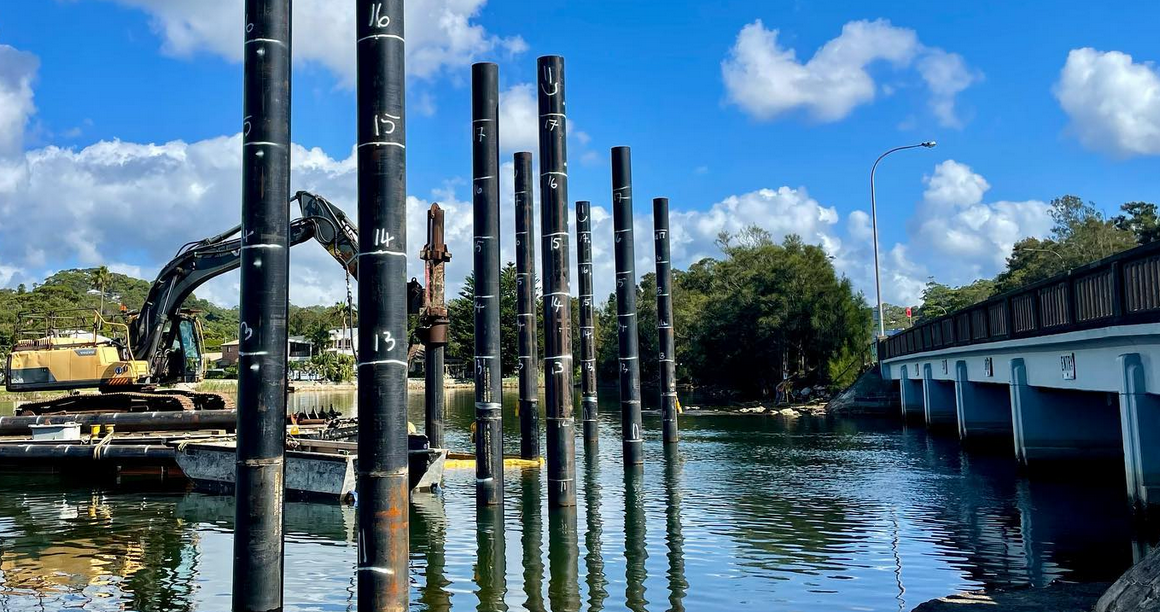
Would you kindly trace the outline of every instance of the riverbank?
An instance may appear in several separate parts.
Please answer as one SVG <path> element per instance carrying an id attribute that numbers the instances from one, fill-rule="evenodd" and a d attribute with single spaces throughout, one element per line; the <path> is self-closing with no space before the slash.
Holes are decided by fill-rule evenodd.
<path id="1" fill-rule="evenodd" d="M 355 381 L 337 383 L 325 381 L 290 380 L 289 385 L 294 392 L 345 392 L 357 390 L 358 386 Z M 238 383 L 237 379 L 216 379 L 201 382 L 196 385 L 196 390 L 205 392 L 236 393 Z M 469 379 L 462 380 L 456 379 L 446 379 L 443 385 L 444 389 L 467 389 L 474 388 L 474 383 Z M 425 381 L 420 378 L 407 378 L 407 385 L 409 390 L 418 391 L 425 389 Z M 518 388 L 518 378 L 505 378 L 502 382 L 503 388 Z"/>
<path id="2" fill-rule="evenodd" d="M 1090 612 L 1111 584 L 1105 582 L 1089 583 L 1071 583 L 1058 581 L 1042 588 L 1024 588 L 968 591 L 926 602 L 915 608 L 915 612 Z"/>

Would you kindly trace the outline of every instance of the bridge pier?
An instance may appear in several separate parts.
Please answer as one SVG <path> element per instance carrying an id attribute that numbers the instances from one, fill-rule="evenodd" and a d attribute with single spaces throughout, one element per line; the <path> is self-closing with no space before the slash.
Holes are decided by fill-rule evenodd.
<path id="1" fill-rule="evenodd" d="M 932 366 L 929 362 L 923 365 L 922 397 L 925 423 L 930 429 L 943 429 L 952 430 L 957 426 L 957 412 L 954 382 L 935 379 L 932 372 Z"/>
<path id="2" fill-rule="evenodd" d="M 1138 507 L 1146 507 L 1149 503 L 1160 504 L 1160 396 L 1147 393 L 1144 362 L 1139 352 L 1120 355 L 1117 361 L 1123 376 L 1119 398 L 1121 424 L 1128 495 L 1131 502 Z"/>
<path id="3" fill-rule="evenodd" d="M 1013 424 L 1015 455 L 1023 466 L 1033 466 L 1045 461 L 1106 459 L 1118 457 L 1123 443 L 1115 407 L 1109 404 L 1106 393 L 1041 388 L 1028 385 L 1027 367 L 1023 358 L 1011 359 L 1010 398 Z"/>
<path id="4" fill-rule="evenodd" d="M 954 386 L 959 438 L 965 444 L 971 444 L 988 438 L 995 439 L 1012 435 L 1011 393 L 1008 385 L 975 382 L 969 381 L 967 361 L 959 359 L 955 366 L 955 379 Z"/>
<path id="5" fill-rule="evenodd" d="M 904 421 L 923 419 L 925 412 L 921 380 L 913 380 L 908 372 L 908 365 L 901 366 L 900 391 L 901 415 Z"/>

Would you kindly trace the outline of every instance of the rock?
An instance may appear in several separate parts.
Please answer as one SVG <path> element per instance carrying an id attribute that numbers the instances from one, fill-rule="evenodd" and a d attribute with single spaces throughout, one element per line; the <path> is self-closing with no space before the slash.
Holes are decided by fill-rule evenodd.
<path id="1" fill-rule="evenodd" d="M 1089 612 L 1095 602 L 1106 587 L 1108 583 L 1067 583 L 1057 582 L 1043 588 L 1026 588 L 1006 590 L 989 590 L 965 592 L 929 601 L 918 606 L 913 612 L 1001 612 Z"/>
<path id="2" fill-rule="evenodd" d="M 1153 550 L 1141 561 L 1124 573 L 1099 599 L 1094 612 L 1151 612 L 1160 611 L 1160 547 Z"/>
<path id="3" fill-rule="evenodd" d="M 825 405 L 819 405 L 812 405 L 806 406 L 801 408 L 803 414 L 807 414 L 810 416 L 825 416 L 827 412 Z"/>
<path id="4" fill-rule="evenodd" d="M 780 416 L 791 418 L 795 418 L 801 415 L 793 408 L 784 408 L 777 412 Z"/>

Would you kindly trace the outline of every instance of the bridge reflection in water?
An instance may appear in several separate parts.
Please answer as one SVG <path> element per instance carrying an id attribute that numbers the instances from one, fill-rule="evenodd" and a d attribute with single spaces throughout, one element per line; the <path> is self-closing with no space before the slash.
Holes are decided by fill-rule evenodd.
<path id="1" fill-rule="evenodd" d="M 963 451 L 954 439 L 928 435 L 923 427 L 899 431 L 895 423 L 747 417 L 686 418 L 680 456 L 665 452 L 658 438 L 646 440 L 644 471 L 623 471 L 615 438 L 602 446 L 605 454 L 580 457 L 578 507 L 548 512 L 542 472 L 509 473 L 505 507 L 476 514 L 472 470 L 449 473 L 443 497 L 416 496 L 411 509 L 412 603 L 420 610 L 510 609 L 535 611 L 844 609 L 907 610 L 927 599 L 982 585 L 1044 584 L 1055 578 L 1110 580 L 1132 561 L 1133 545 L 1145 542 L 1131 532 L 1122 482 L 1025 479 L 1007 456 Z M 59 609 L 212 610 L 228 608 L 233 507 L 231 497 L 124 489 L 93 489 L 89 484 L 0 475 L 0 609 Z M 354 609 L 355 516 L 348 506 L 294 502 L 286 506 L 287 609 Z M 614 421 L 601 429 L 617 433 Z"/>

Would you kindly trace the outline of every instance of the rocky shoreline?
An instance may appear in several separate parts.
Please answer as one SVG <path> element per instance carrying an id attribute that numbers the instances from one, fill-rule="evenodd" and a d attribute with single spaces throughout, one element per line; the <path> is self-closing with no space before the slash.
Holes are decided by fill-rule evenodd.
<path id="1" fill-rule="evenodd" d="M 1109 583 L 1077 583 L 1055 582 L 1045 587 L 983 590 L 959 593 L 926 602 L 915 608 L 915 612 L 1091 612 L 1100 598 L 1109 587 Z"/>

